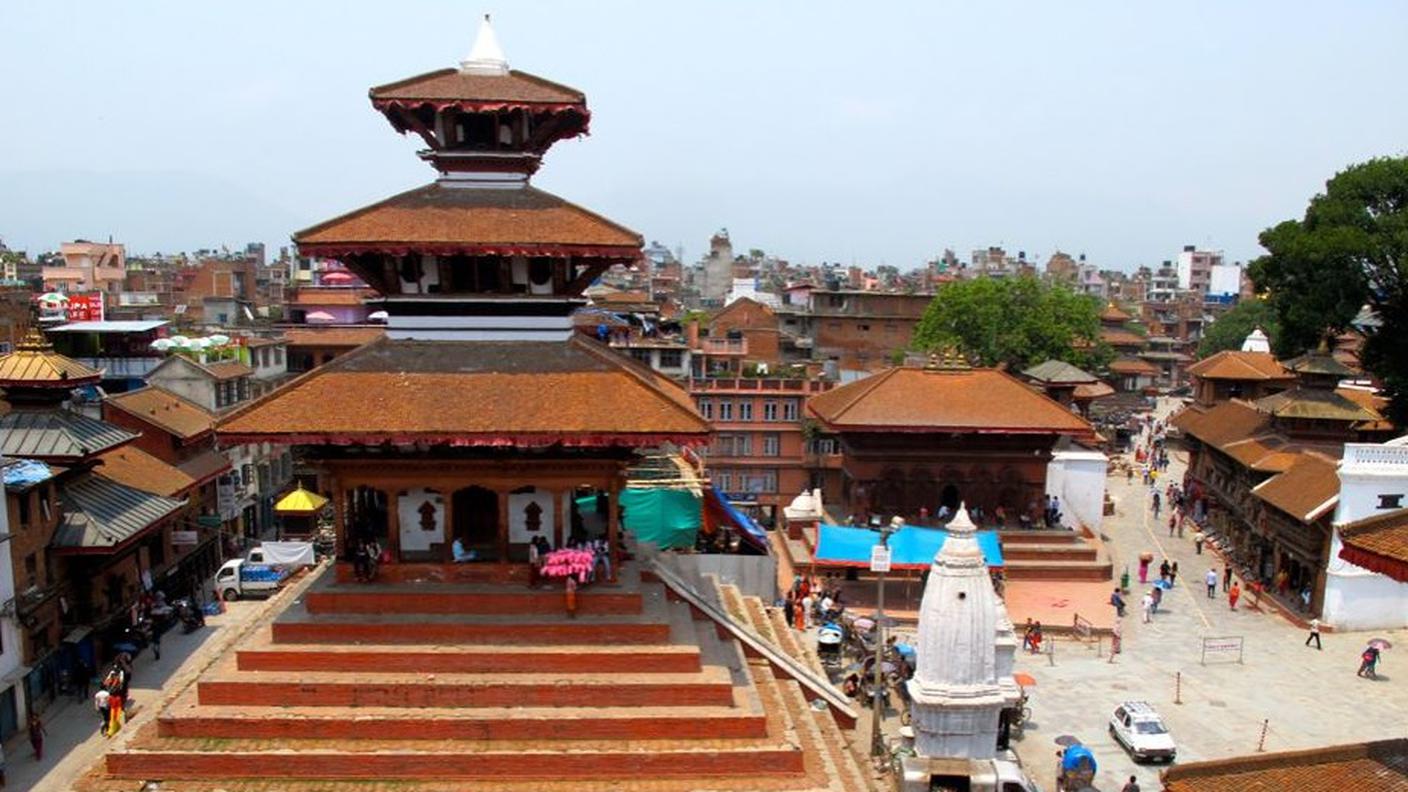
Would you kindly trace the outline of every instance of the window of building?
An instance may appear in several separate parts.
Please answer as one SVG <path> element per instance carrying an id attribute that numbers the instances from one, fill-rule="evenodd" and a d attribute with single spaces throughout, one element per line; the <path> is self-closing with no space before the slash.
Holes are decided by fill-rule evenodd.
<path id="1" fill-rule="evenodd" d="M 1378 508 L 1381 509 L 1398 509 L 1402 507 L 1403 494 L 1380 494 Z"/>
<path id="2" fill-rule="evenodd" d="M 753 403 L 751 399 L 741 399 L 738 403 L 738 420 L 743 421 L 753 421 Z"/>
<path id="3" fill-rule="evenodd" d="M 798 420 L 799 412 L 799 401 L 795 399 L 783 400 L 783 420 L 788 421 L 794 421 Z"/>
<path id="4" fill-rule="evenodd" d="M 38 578 L 37 553 L 31 553 L 26 556 L 24 563 L 27 587 L 33 588 L 38 586 Z"/>
<path id="5" fill-rule="evenodd" d="M 742 457 L 751 456 L 752 452 L 751 444 L 752 438 L 749 433 L 724 433 L 716 436 L 713 446 L 713 453 L 718 456 L 729 457 Z"/>
<path id="6" fill-rule="evenodd" d="M 666 349 L 660 351 L 660 368 L 678 368 L 682 366 L 683 362 L 683 351 L 675 349 Z"/>
<path id="7" fill-rule="evenodd" d="M 650 366 L 652 362 L 651 349 L 632 349 L 630 352 L 631 356 L 637 361 L 645 365 Z"/>
<path id="8" fill-rule="evenodd" d="M 50 501 L 49 490 L 45 487 L 39 490 L 38 495 L 40 517 L 46 525 L 51 520 L 52 516 Z"/>
<path id="9" fill-rule="evenodd" d="M 762 455 L 769 457 L 777 457 L 780 453 L 780 436 L 776 433 L 763 434 Z"/>
<path id="10" fill-rule="evenodd" d="M 276 366 L 282 366 L 284 363 L 284 348 L 280 346 L 276 346 L 273 350 L 273 361 Z"/>
<path id="11" fill-rule="evenodd" d="M 247 488 L 251 486 L 254 478 L 254 472 L 252 464 L 247 463 L 241 466 L 241 486 Z"/>
<path id="12" fill-rule="evenodd" d="M 779 420 L 779 406 L 777 401 L 773 400 L 769 400 L 763 402 L 763 421 L 772 422 Z"/>
<path id="13" fill-rule="evenodd" d="M 28 527 L 30 522 L 31 514 L 31 505 L 30 503 L 32 495 L 29 493 L 23 493 L 17 498 L 19 515 L 19 522 L 22 527 Z"/>
<path id="14" fill-rule="evenodd" d="M 718 402 L 718 421 L 733 421 L 733 402 L 727 399 L 723 399 Z"/>
<path id="15" fill-rule="evenodd" d="M 857 330 L 863 332 L 868 332 L 870 329 L 870 325 L 867 323 L 858 323 L 857 326 Z"/>
<path id="16" fill-rule="evenodd" d="M 711 399 L 703 398 L 698 398 L 698 409 L 702 417 L 706 419 L 713 419 L 713 402 Z"/>
<path id="17" fill-rule="evenodd" d="M 237 389 L 238 399 L 241 401 L 248 400 L 250 393 L 250 382 L 248 378 L 240 378 L 237 382 Z"/>
<path id="18" fill-rule="evenodd" d="M 729 492 L 732 488 L 732 472 L 727 470 L 715 470 L 712 475 L 713 482 L 722 492 Z"/>

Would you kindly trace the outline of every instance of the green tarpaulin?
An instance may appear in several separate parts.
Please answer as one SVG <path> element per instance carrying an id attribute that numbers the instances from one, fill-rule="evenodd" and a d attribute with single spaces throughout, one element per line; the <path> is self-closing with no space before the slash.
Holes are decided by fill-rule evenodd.
<path id="1" fill-rule="evenodd" d="M 651 489 L 629 488 L 620 493 L 620 504 L 625 514 L 624 526 L 638 541 L 655 543 L 660 549 L 693 548 L 701 522 L 700 500 L 688 489 Z M 578 509 L 585 515 L 593 513 L 596 507 L 594 497 L 577 498 Z"/>

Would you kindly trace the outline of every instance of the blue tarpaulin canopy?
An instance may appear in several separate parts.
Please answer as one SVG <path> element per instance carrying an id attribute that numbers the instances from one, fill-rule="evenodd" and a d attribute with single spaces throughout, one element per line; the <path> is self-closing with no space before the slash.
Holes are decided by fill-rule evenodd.
<path id="1" fill-rule="evenodd" d="M 880 532 L 862 528 L 822 524 L 820 528 L 815 558 L 818 562 L 838 564 L 869 565 L 872 548 L 879 542 Z M 907 525 L 889 537 L 888 544 L 892 554 L 892 568 L 928 568 L 949 534 L 945 529 Z M 997 531 L 977 531 L 976 538 L 987 566 L 997 568 L 1004 566 Z"/>

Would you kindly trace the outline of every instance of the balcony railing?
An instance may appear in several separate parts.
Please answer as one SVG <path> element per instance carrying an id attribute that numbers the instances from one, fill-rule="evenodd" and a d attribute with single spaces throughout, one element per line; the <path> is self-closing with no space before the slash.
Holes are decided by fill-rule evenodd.
<path id="1" fill-rule="evenodd" d="M 759 377 L 711 377 L 707 378 L 692 378 L 687 385 L 691 392 L 708 391 L 757 391 L 761 392 L 772 391 L 783 393 L 805 393 L 809 394 L 820 393 L 830 389 L 833 383 L 821 380 L 773 378 Z"/>

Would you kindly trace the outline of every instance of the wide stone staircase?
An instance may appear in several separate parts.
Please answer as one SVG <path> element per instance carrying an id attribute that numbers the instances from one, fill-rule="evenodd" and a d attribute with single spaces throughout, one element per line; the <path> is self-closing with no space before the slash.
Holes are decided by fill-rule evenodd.
<path id="1" fill-rule="evenodd" d="M 1113 574 L 1113 567 L 1108 555 L 1101 546 L 1086 539 L 1076 532 L 1067 530 L 1005 530 L 1000 532 L 1004 561 L 1004 572 L 1008 580 L 1091 581 L 1109 581 Z"/>
<path id="2" fill-rule="evenodd" d="M 848 747 L 849 734 L 818 697 L 814 682 L 779 664 L 775 652 L 805 656 L 792 635 L 762 603 L 708 577 L 666 581 L 629 563 L 617 584 L 581 588 L 577 618 L 567 617 L 561 587 L 529 589 L 517 573 L 466 579 L 463 569 L 401 570 L 372 584 L 354 583 L 330 569 L 271 623 L 256 628 L 85 778 L 82 788 L 94 792 L 134 791 L 155 780 L 163 792 L 366 790 L 469 792 L 473 790 L 866 790 L 873 784 Z"/>

